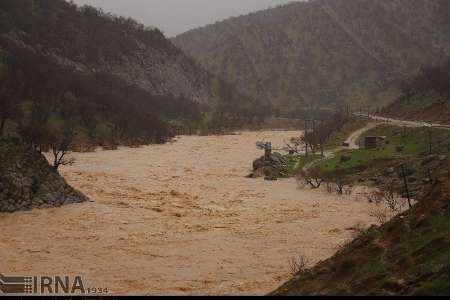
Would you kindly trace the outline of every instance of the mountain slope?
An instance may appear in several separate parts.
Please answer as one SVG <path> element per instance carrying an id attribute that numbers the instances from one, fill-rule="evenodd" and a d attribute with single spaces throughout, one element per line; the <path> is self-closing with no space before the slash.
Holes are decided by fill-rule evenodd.
<path id="1" fill-rule="evenodd" d="M 0 2 L 0 33 L 2 37 L 31 48 L 52 57 L 62 64 L 73 66 L 79 71 L 88 72 L 103 72 L 118 76 L 130 83 L 146 90 L 155 95 L 161 95 L 172 94 L 176 96 L 182 95 L 197 102 L 206 103 L 210 95 L 206 74 L 202 69 L 197 66 L 169 41 L 164 36 L 158 29 L 148 29 L 131 19 L 116 17 L 90 7 L 77 7 L 73 4 L 60 0 L 37 1 L 33 0 L 5 0 Z"/>
<path id="2" fill-rule="evenodd" d="M 358 106 L 370 103 L 376 108 L 395 98 L 397 94 L 396 85 L 399 80 L 416 73 L 422 65 L 440 63 L 450 55 L 450 2 L 445 0 L 428 1 L 424 0 L 312 0 L 287 5 L 231 19 L 184 33 L 172 41 L 213 73 L 221 75 L 244 91 L 264 101 L 270 101 L 284 113 L 296 112 L 307 106 L 313 105 L 327 106 L 331 104 L 347 102 Z"/>
<path id="3" fill-rule="evenodd" d="M 91 7 L 79 7 L 63 0 L 5 0 L 0 2 L 0 134 L 19 134 L 38 148 L 46 148 L 50 137 L 57 135 L 76 136 L 76 144 L 96 145 L 139 144 L 165 142 L 175 134 L 191 133 L 200 129 L 221 130 L 261 121 L 270 109 L 260 105 L 247 96 L 237 92 L 235 88 L 216 76 L 212 76 L 175 46 L 158 29 L 147 28 L 133 20 L 111 15 Z"/>
<path id="4" fill-rule="evenodd" d="M 389 116 L 396 118 L 400 118 L 414 120 L 420 120 L 430 122 L 450 125 L 450 60 L 443 65 L 431 66 L 427 66 L 416 76 L 402 84 L 402 92 L 400 97 L 393 103 L 383 109 L 383 114 Z"/>

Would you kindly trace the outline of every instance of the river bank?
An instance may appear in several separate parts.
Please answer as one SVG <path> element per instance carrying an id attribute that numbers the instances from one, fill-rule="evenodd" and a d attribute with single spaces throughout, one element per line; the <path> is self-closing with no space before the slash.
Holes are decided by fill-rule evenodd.
<path id="1" fill-rule="evenodd" d="M 369 225 L 378 221 L 369 214 L 373 207 L 363 195 L 339 196 L 322 191 L 300 189 L 295 179 L 285 179 L 274 182 L 244 178 L 251 172 L 251 162 L 263 153 L 255 146 L 256 141 L 269 140 L 278 145 L 302 133 L 291 131 L 260 131 L 227 136 L 183 137 L 171 144 L 72 154 L 77 161 L 74 165 L 63 168 L 61 172 L 69 183 L 91 198 L 94 202 L 0 216 L 3 233 L 0 239 L 0 254 L 3 259 L 2 272 L 6 274 L 81 274 L 89 286 L 108 287 L 113 294 L 180 294 L 263 295 L 273 290 L 290 277 L 289 259 L 305 255 L 311 265 L 330 256 L 352 237 L 351 227 L 358 223 Z"/>

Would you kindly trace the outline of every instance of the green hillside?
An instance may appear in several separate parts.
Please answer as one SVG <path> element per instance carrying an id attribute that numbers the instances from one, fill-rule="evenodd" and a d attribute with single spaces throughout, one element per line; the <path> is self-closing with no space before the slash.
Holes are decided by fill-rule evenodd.
<path id="1" fill-rule="evenodd" d="M 310 106 L 332 106 L 348 103 L 359 109 L 361 105 L 371 104 L 373 110 L 391 102 L 399 95 L 398 82 L 418 72 L 422 66 L 442 63 L 450 55 L 450 2 L 445 0 L 314 0 L 306 2 L 299 2 L 231 19 L 184 33 L 173 40 L 180 47 L 214 74 L 219 74 L 262 102 L 272 102 L 282 114 L 295 115 Z"/>

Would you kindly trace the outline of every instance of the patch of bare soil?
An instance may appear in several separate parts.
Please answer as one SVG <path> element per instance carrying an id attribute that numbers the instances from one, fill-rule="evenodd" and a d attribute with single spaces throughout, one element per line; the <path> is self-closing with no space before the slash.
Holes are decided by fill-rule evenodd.
<path id="1" fill-rule="evenodd" d="M 245 132 L 239 135 L 200 137 L 182 137 L 175 143 L 137 148 L 121 148 L 116 151 L 98 151 L 94 153 L 74 154 L 76 165 L 63 168 L 62 172 L 68 182 L 95 201 L 58 208 L 8 214 L 0 214 L 0 241 L 1 273 L 11 275 L 83 275 L 86 286 L 107 287 L 114 294 L 179 294 L 262 295 L 273 290 L 290 277 L 289 259 L 305 254 L 311 264 L 329 257 L 353 235 L 348 229 L 361 221 L 368 225 L 377 221 L 369 213 L 373 207 L 362 195 L 346 196 L 329 195 L 324 191 L 301 190 L 293 179 L 272 182 L 244 178 L 250 173 L 252 161 L 263 153 L 254 146 L 257 140 L 271 140 L 275 146 L 282 146 L 284 141 L 300 132 L 274 132 Z"/>

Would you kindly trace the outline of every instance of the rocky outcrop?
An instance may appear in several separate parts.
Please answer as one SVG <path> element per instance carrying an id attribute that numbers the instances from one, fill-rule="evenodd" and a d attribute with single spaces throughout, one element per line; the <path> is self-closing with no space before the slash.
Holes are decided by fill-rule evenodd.
<path id="1" fill-rule="evenodd" d="M 288 170 L 288 165 L 286 159 L 279 153 L 272 153 L 269 159 L 266 159 L 264 156 L 258 159 L 253 162 L 253 173 L 248 176 L 251 178 L 256 178 L 263 177 L 267 180 L 276 180 L 279 178 L 287 176 Z"/>
<path id="2" fill-rule="evenodd" d="M 0 213 L 21 211 L 36 208 L 42 208 L 57 207 L 68 204 L 77 203 L 81 203 L 89 200 L 88 198 L 68 185 L 66 181 L 50 166 L 44 156 L 23 145 L 19 141 L 7 140 L 0 140 Z"/>
<path id="3" fill-rule="evenodd" d="M 168 40 L 158 28 L 146 28 L 133 20 L 114 16 L 91 7 L 78 7 L 69 1 L 57 0 L 41 1 L 23 0 L 0 4 L 0 16 L 2 16 L 2 25 L 0 29 L 0 38 L 15 44 L 51 58 L 61 65 L 72 67 L 81 73 L 107 73 L 123 79 L 128 83 L 143 89 L 154 95 L 169 95 L 180 96 L 204 104 L 208 103 L 212 97 L 208 74 Z"/>

